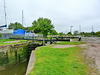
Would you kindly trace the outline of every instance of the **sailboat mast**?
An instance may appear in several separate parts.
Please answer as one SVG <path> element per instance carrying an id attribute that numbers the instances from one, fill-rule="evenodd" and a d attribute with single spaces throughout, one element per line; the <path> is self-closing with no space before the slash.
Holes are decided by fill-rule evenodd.
<path id="1" fill-rule="evenodd" d="M 6 15 L 7 17 L 6 11 L 5 0 L 4 1 L 4 7 L 5 19 L 5 25 L 7 25 L 7 18 Z"/>
<path id="2" fill-rule="evenodd" d="M 22 26 L 23 24 L 23 20 L 24 18 L 23 13 L 23 9 L 22 12 Z"/>

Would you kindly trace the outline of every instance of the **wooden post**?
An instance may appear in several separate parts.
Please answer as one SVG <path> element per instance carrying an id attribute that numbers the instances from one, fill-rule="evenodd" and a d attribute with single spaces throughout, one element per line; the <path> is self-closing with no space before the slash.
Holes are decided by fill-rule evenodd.
<path id="1" fill-rule="evenodd" d="M 44 38 L 43 37 L 43 47 L 45 44 Z"/>
<path id="2" fill-rule="evenodd" d="M 21 62 L 20 55 L 18 55 L 19 60 L 19 64 Z"/>
<path id="3" fill-rule="evenodd" d="M 15 51 L 15 59 L 17 65 L 17 51 Z"/>
<path id="4" fill-rule="evenodd" d="M 6 65 L 9 61 L 8 56 L 8 52 L 6 52 Z"/>
<path id="5" fill-rule="evenodd" d="M 50 44 L 52 44 L 52 36 L 50 39 Z"/>

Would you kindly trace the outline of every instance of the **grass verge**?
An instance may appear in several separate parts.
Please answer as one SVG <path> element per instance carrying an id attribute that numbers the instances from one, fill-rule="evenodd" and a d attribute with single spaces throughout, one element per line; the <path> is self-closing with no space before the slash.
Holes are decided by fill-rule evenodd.
<path id="1" fill-rule="evenodd" d="M 48 46 L 40 47 L 40 49 L 35 51 L 36 60 L 33 70 L 28 74 L 31 75 L 95 75 L 93 74 L 91 73 L 96 73 L 94 74 L 97 75 L 96 71 L 90 67 L 88 66 L 84 63 L 84 59 L 81 55 L 81 51 L 82 49 L 78 47 L 62 48 L 52 48 L 52 44 L 51 46 Z M 79 42 L 62 42 L 58 44 L 64 45 L 63 44 L 65 45 L 66 44 L 72 44 L 74 45 L 83 44 L 82 42 L 78 43 Z"/>
<path id="2" fill-rule="evenodd" d="M 13 44 L 22 43 L 26 41 L 28 40 L 21 40 L 18 42 L 6 43 L 4 42 L 11 41 L 16 41 L 13 39 L 0 39 L 0 45 L 6 45 Z"/>
<path id="3" fill-rule="evenodd" d="M 62 45 L 74 45 L 85 44 L 84 42 L 64 42 L 64 41 L 57 44 Z"/>

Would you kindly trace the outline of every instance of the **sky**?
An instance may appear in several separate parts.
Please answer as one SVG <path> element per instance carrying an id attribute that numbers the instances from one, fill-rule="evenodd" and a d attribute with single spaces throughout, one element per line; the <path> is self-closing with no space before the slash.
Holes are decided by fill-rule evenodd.
<path id="1" fill-rule="evenodd" d="M 8 26 L 11 23 L 17 22 L 22 23 L 22 9 L 24 13 L 23 16 L 24 14 L 24 25 L 25 27 L 30 26 L 32 26 L 32 22 L 35 20 L 36 20 L 40 17 L 47 18 L 51 20 L 53 25 L 54 25 L 56 31 L 58 32 L 62 32 L 66 33 L 70 31 L 70 27 L 73 26 L 72 28 L 72 32 L 74 32 L 76 30 L 80 31 L 79 30 L 79 26 L 81 26 L 80 29 L 81 27 L 81 32 L 91 32 L 92 30 L 92 24 L 93 26 L 93 31 L 100 31 L 100 0 L 5 0 L 6 1 L 6 5 L 7 21 Z M 4 2 L 3 2 L 4 0 L 0 0 L 0 25 L 1 25 L 5 24 L 4 15 Z"/>

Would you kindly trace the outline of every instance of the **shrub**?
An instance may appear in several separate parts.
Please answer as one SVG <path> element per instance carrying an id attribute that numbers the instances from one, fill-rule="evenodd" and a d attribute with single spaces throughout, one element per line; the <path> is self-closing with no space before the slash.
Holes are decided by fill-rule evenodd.
<path id="1" fill-rule="evenodd" d="M 2 35 L 0 32 L 0 37 L 1 39 Z"/>

